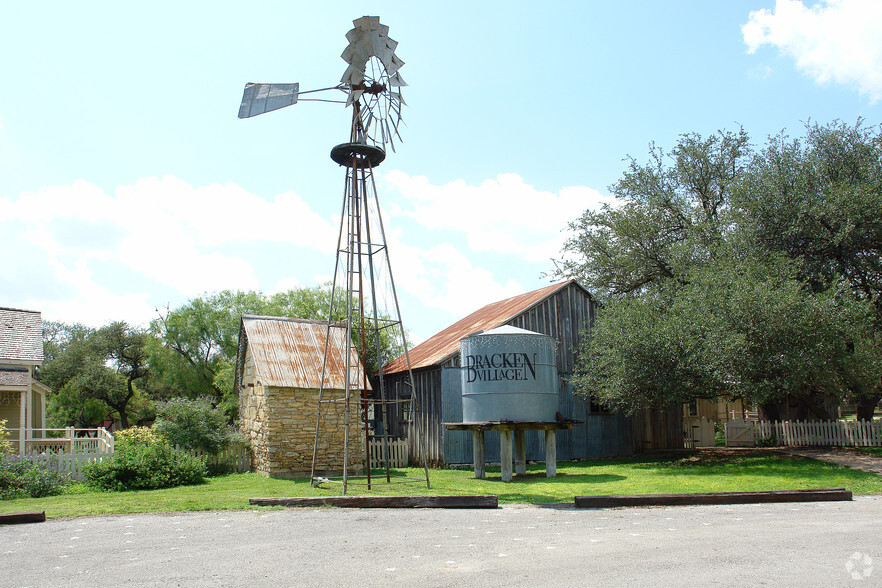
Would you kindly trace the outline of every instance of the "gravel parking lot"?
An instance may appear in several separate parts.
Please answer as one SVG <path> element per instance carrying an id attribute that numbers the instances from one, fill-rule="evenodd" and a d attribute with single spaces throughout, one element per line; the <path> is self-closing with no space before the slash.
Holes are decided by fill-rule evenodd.
<path id="1" fill-rule="evenodd" d="M 804 585 L 879 585 L 882 572 L 882 496 L 861 496 L 850 502 L 582 510 L 567 506 L 507 506 L 491 510 L 330 509 L 324 508 L 91 517 L 0 527 L 0 586 L 170 585 L 191 586 L 335 585 L 340 586 L 407 584 L 434 586 L 619 585 L 747 584 Z"/>

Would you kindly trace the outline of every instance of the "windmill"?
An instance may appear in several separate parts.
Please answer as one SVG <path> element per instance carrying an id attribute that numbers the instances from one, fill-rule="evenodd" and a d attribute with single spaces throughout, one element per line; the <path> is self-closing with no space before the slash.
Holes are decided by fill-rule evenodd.
<path id="1" fill-rule="evenodd" d="M 386 158 L 386 144 L 394 150 L 396 141 L 400 142 L 401 111 L 405 104 L 400 89 L 406 85 L 399 72 L 404 63 L 394 54 L 398 43 L 388 36 L 389 29 L 375 16 L 365 16 L 354 21 L 354 28 L 345 35 L 349 43 L 341 56 L 348 65 L 339 83 L 334 86 L 301 92 L 299 83 L 281 84 L 250 83 L 246 84 L 238 118 L 248 118 L 308 100 L 344 103 L 352 112 L 349 141 L 332 147 L 331 160 L 347 169 L 327 332 L 318 397 L 311 474 L 313 486 L 338 479 L 318 475 L 318 448 L 321 443 L 323 412 L 329 404 L 343 404 L 344 453 L 342 468 L 343 495 L 351 483 L 364 483 L 371 488 L 371 440 L 381 439 L 385 483 L 408 481 L 429 483 L 426 443 L 418 410 L 406 339 L 392 273 L 373 172 Z M 414 417 L 417 450 L 422 453 L 424 479 L 391 476 L 388 413 L 393 408 L 398 411 L 409 411 Z M 352 364 L 352 353 L 345 353 L 344 394 L 342 398 L 325 399 L 331 328 L 345 328 L 345 340 L 353 346 L 353 334 L 358 340 L 358 356 L 364 361 L 370 351 L 378 361 L 379 370 L 376 388 L 370 394 L 366 370 Z M 381 367 L 390 359 L 382 357 L 382 339 L 395 341 L 406 357 L 411 391 L 404 397 L 389 398 Z M 350 476 L 350 423 L 352 411 L 359 415 L 364 433 L 365 481 Z M 346 100 L 327 100 L 300 96 L 327 91 L 338 91 L 346 94 Z M 339 304 L 343 303 L 346 319 L 337 324 L 332 321 Z M 353 389 L 361 391 L 357 403 L 351 398 Z M 378 288 L 381 282 L 389 287 Z M 382 433 L 377 432 L 381 421 Z M 372 433 L 370 423 L 376 424 Z"/>

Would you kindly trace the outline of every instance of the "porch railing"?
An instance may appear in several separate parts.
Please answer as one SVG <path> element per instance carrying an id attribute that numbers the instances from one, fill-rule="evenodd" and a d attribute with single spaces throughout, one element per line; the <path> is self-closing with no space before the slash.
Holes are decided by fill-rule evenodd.
<path id="1" fill-rule="evenodd" d="M 81 428 L 67 427 L 63 428 L 29 429 L 9 429 L 10 435 L 9 440 L 13 447 L 13 451 L 21 456 L 36 454 L 41 455 L 64 454 L 112 454 L 114 447 L 114 439 L 112 434 L 104 428 Z"/>

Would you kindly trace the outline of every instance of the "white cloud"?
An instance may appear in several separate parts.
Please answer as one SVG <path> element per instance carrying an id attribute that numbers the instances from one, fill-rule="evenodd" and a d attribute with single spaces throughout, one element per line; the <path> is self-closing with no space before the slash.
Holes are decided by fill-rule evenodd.
<path id="1" fill-rule="evenodd" d="M 334 224 L 312 212 L 299 196 L 290 191 L 266 201 L 234 184 L 194 187 L 173 176 L 143 178 L 110 194 L 83 179 L 66 186 L 51 187 L 37 192 L 25 192 L 16 197 L 0 198 L 0 253 L 9 261 L 0 282 L 0 302 L 18 301 L 61 321 L 97 323 L 121 319 L 142 324 L 155 314 L 150 292 L 161 290 L 179 293 L 182 299 L 221 289 L 256 289 L 260 287 L 251 263 L 240 256 L 219 251 L 224 246 L 247 244 L 276 247 L 279 243 L 323 253 L 333 249 Z"/>
<path id="2" fill-rule="evenodd" d="M 749 53 L 754 53 L 764 45 L 776 46 L 783 53 L 795 59 L 798 68 L 822 84 L 831 82 L 854 85 L 874 103 L 882 97 L 882 5 L 878 0 L 830 0 L 807 7 L 801 0 L 777 0 L 774 11 L 765 9 L 750 12 L 748 21 L 741 29 Z"/>
<path id="3" fill-rule="evenodd" d="M 449 243 L 443 242 L 424 248 L 407 245 L 395 239 L 389 243 L 393 258 L 396 285 L 430 308 L 441 309 L 455 316 L 462 317 L 488 303 L 510 297 L 524 292 L 523 287 L 515 280 L 496 277 L 494 269 L 475 265 L 472 258 Z M 396 271 L 400 267 L 407 271 Z"/>
<path id="4" fill-rule="evenodd" d="M 556 194 L 539 190 L 527 184 L 516 174 L 501 174 L 495 179 L 489 179 L 477 186 L 471 186 L 460 180 L 439 186 L 432 185 L 425 176 L 411 176 L 399 171 L 391 171 L 382 179 L 399 190 L 411 207 L 406 209 L 401 204 L 393 212 L 410 217 L 428 229 L 460 232 L 465 235 L 471 248 L 477 251 L 489 251 L 519 256 L 529 261 L 545 261 L 560 254 L 565 236 L 563 232 L 568 222 L 576 219 L 588 208 L 598 208 L 601 203 L 615 200 L 587 187 L 565 187 Z"/>

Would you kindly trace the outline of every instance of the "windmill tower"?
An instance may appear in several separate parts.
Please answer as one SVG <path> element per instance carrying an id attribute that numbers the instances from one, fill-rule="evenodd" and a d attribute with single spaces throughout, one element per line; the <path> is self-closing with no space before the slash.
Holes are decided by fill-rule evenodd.
<path id="1" fill-rule="evenodd" d="M 332 148 L 330 158 L 346 170 L 342 209 L 324 355 L 322 359 L 322 386 L 318 391 L 311 475 L 313 485 L 342 480 L 344 495 L 350 484 L 366 484 L 368 488 L 377 483 L 424 482 L 429 487 L 426 444 L 414 390 L 405 400 L 390 400 L 381 367 L 392 357 L 383 357 L 384 341 L 403 351 L 407 361 L 411 389 L 413 384 L 406 338 L 395 288 L 373 171 L 386 159 L 386 144 L 394 151 L 396 138 L 400 143 L 401 109 L 405 105 L 400 88 L 406 85 L 398 71 L 404 64 L 395 54 L 397 42 L 388 37 L 388 26 L 382 25 L 377 17 L 365 16 L 354 21 L 354 28 L 345 35 L 349 43 L 341 57 L 349 64 L 338 85 L 300 93 L 299 84 L 246 84 L 238 118 L 247 118 L 295 104 L 302 95 L 314 92 L 340 91 L 346 94 L 345 106 L 352 108 L 349 140 Z M 410 412 L 417 424 L 415 445 L 422 454 L 424 478 L 393 476 L 391 470 L 388 425 L 391 410 Z M 372 357 L 379 370 L 373 388 L 369 384 L 367 370 L 352 364 L 352 353 L 345 353 L 344 394 L 339 398 L 326 394 L 331 329 L 345 329 L 345 337 L 364 364 Z M 340 431 L 329 430 L 322 418 L 330 410 L 342 413 L 344 447 L 341 477 L 324 477 L 329 463 L 321 463 L 319 448 L 327 445 L 324 436 L 339 435 Z M 355 442 L 352 422 L 359 422 L 364 443 L 364 476 L 350 475 Z M 379 440 L 382 447 L 380 463 L 371 463 L 371 444 Z M 384 482 L 371 478 L 374 466 L 382 467 Z M 341 315 L 346 317 L 335 323 L 332 318 Z"/>

